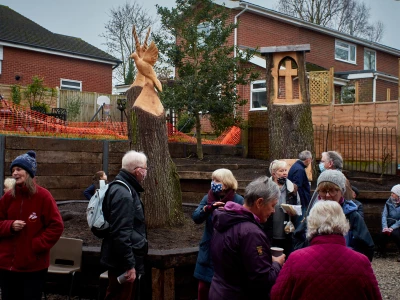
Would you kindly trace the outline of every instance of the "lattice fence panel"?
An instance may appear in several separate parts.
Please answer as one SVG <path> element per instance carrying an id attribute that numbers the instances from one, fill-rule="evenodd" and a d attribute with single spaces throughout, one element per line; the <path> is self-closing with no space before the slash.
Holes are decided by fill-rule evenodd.
<path id="1" fill-rule="evenodd" d="M 329 71 L 320 71 L 316 72 L 309 72 L 309 80 L 310 102 L 312 104 L 329 104 L 332 100 L 330 84 L 331 81 L 330 78 L 331 75 Z"/>

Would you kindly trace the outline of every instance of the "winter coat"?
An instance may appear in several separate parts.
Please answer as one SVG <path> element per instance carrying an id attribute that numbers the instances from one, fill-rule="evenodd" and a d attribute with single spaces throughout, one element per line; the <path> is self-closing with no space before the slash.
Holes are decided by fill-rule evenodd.
<path id="1" fill-rule="evenodd" d="M 56 203 L 49 191 L 44 188 L 36 185 L 36 194 L 30 194 L 26 186 L 15 185 L 15 198 L 8 191 L 0 200 L 0 269 L 18 272 L 34 272 L 49 268 L 49 256 L 50 250 L 60 238 L 64 228 L 63 222 Z M 21 220 L 27 223 L 21 231 L 15 232 L 11 229 L 12 223 L 16 220 Z"/>
<path id="2" fill-rule="evenodd" d="M 114 181 L 110 185 L 103 203 L 103 211 L 105 219 L 110 225 L 110 233 L 102 240 L 100 263 L 109 269 L 125 271 L 134 268 L 138 274 L 144 274 L 144 261 L 143 256 L 147 255 L 147 238 L 143 204 L 140 198 L 140 193 L 144 191 L 142 187 L 133 175 L 122 169 L 114 180 L 120 180 L 124 182 L 130 187 L 131 194 L 125 185 Z"/>
<path id="3" fill-rule="evenodd" d="M 363 218 L 359 214 L 357 211 L 357 205 L 353 201 L 349 200 L 345 200 L 341 205 L 344 213 L 348 221 L 349 221 L 350 229 L 348 233 L 345 237 L 347 246 L 352 249 L 365 255 L 372 261 L 374 252 L 374 243 L 366 225 Z M 308 242 L 305 235 L 307 229 L 306 220 L 304 220 L 301 227 L 299 226 L 296 230 L 293 236 L 294 249 L 300 249 L 308 246 Z"/>
<path id="4" fill-rule="evenodd" d="M 84 195 L 87 200 L 90 200 L 93 195 L 95 194 L 96 188 L 94 184 L 90 185 L 86 190 L 85 188 Z"/>
<path id="5" fill-rule="evenodd" d="M 288 179 L 292 181 L 293 183 L 297 185 L 298 189 L 298 193 L 300 197 L 302 207 L 307 208 L 309 204 L 311 195 L 309 181 L 306 173 L 305 168 L 307 168 L 301 160 L 297 160 L 291 167 L 288 174 Z"/>
<path id="6" fill-rule="evenodd" d="M 346 247 L 344 236 L 338 235 L 322 235 L 314 237 L 311 241 L 311 246 L 294 252 L 289 257 L 285 263 L 271 292 L 271 300 L 278 300 L 292 299 L 301 300 L 320 300 L 353 299 L 362 300 L 373 299 L 377 300 L 382 298 L 379 290 L 378 283 L 374 274 L 371 264 L 365 256 Z"/>
<path id="7" fill-rule="evenodd" d="M 212 236 L 213 231 L 212 218 L 212 213 L 206 212 L 205 213 L 203 209 L 206 204 L 207 206 L 208 199 L 208 195 L 205 195 L 197 208 L 193 213 L 192 216 L 193 221 L 197 224 L 200 224 L 206 221 L 202 238 L 199 245 L 199 251 L 196 264 L 194 273 L 194 277 L 198 279 L 206 282 L 211 283 L 212 278 L 214 273 L 212 261 L 210 254 L 210 244 Z M 244 201 L 243 197 L 237 194 L 235 194 L 233 202 L 243 205 Z"/>
<path id="8" fill-rule="evenodd" d="M 390 198 L 386 201 L 382 214 L 382 220 L 381 218 L 382 225 L 382 229 L 389 227 L 395 229 L 400 228 L 400 206 L 395 206 Z"/>
<path id="9" fill-rule="evenodd" d="M 214 265 L 214 274 L 209 293 L 209 300 L 260 299 L 269 299 L 269 295 L 271 288 L 275 282 L 281 268 L 280 264 L 276 262 L 272 262 L 272 258 L 270 250 L 270 243 L 259 223 L 259 219 L 252 214 L 249 210 L 233 202 L 230 202 L 225 205 L 225 210 L 220 211 L 216 210 L 213 215 L 214 234 L 211 245 L 211 252 Z"/>

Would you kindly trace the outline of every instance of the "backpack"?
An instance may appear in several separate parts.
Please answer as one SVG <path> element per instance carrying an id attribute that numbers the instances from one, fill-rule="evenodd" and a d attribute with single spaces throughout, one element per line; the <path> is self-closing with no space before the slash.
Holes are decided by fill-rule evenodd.
<path id="1" fill-rule="evenodd" d="M 102 206 L 103 202 L 106 197 L 108 189 L 111 183 L 96 190 L 94 195 L 90 199 L 86 212 L 88 225 L 94 235 L 99 238 L 104 238 L 108 235 L 110 225 L 105 219 L 103 213 Z M 120 180 L 116 180 L 113 182 L 117 182 L 123 184 L 129 191 L 131 195 L 133 195 L 128 185 L 124 182 Z"/>

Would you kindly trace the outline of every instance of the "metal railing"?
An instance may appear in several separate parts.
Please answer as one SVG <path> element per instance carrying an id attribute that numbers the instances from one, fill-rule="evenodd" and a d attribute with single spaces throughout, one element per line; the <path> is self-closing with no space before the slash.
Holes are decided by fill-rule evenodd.
<path id="1" fill-rule="evenodd" d="M 314 124 L 314 142 L 316 155 L 329 150 L 337 151 L 342 155 L 344 162 L 344 169 L 348 170 L 374 173 L 395 175 L 398 167 L 397 156 L 397 133 L 395 128 L 389 128 L 341 126 L 327 126 Z"/>

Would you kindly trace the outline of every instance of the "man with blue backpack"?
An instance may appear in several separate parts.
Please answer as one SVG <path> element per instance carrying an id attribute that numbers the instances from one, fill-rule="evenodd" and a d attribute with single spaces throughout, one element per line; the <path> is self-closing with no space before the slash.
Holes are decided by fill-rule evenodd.
<path id="1" fill-rule="evenodd" d="M 108 224 L 109 228 L 103 239 L 101 250 L 101 264 L 108 269 L 109 286 L 108 286 L 105 299 L 133 299 L 135 295 L 135 283 L 140 276 L 144 273 L 144 258 L 147 254 L 148 248 L 143 204 L 140 198 L 140 193 L 144 191 L 141 185 L 147 174 L 147 158 L 144 153 L 131 150 L 126 153 L 122 159 L 122 168 L 116 177 L 114 181 L 109 184 L 102 206 L 104 218 Z"/>

